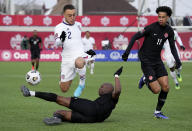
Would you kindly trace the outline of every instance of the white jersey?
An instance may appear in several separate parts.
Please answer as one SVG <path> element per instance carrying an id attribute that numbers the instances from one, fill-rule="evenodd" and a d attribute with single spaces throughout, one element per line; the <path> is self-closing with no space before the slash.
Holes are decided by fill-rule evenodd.
<path id="1" fill-rule="evenodd" d="M 165 59 L 168 67 L 170 68 L 174 67 L 175 63 L 175 60 L 171 52 L 170 46 L 168 40 L 164 43 L 164 52 L 165 50 L 164 55 Z M 175 30 L 174 33 L 175 37 L 174 35 L 175 39 L 175 45 L 179 59 L 180 57 L 179 51 L 177 46 L 176 41 L 178 42 L 180 46 L 183 46 L 183 44 L 177 32 Z"/>
<path id="2" fill-rule="evenodd" d="M 183 47 L 183 44 L 180 37 L 179 37 L 178 33 L 174 30 L 175 44 L 176 49 L 179 57 L 180 57 L 178 48 L 176 42 L 177 41 L 181 47 L 182 45 Z M 164 44 L 164 48 L 165 54 L 166 56 L 171 55 L 172 55 L 169 43 L 168 39 Z"/>
<path id="3" fill-rule="evenodd" d="M 63 22 L 59 24 L 55 27 L 55 31 L 54 31 L 56 43 L 57 45 L 61 45 L 63 49 L 61 54 L 62 58 L 62 61 L 70 61 L 75 59 L 80 56 L 81 56 L 82 58 L 85 53 L 84 54 L 84 50 L 82 42 L 81 33 L 81 23 L 77 22 L 76 21 L 74 25 L 70 25 L 64 21 Z M 64 42 L 61 42 L 60 38 L 59 38 L 63 31 L 66 33 L 66 37 Z"/>
<path id="4" fill-rule="evenodd" d="M 84 47 L 84 51 L 89 51 L 87 50 L 93 49 L 93 45 L 95 44 L 95 41 L 93 37 L 89 37 L 87 40 L 86 36 L 82 39 Z"/>

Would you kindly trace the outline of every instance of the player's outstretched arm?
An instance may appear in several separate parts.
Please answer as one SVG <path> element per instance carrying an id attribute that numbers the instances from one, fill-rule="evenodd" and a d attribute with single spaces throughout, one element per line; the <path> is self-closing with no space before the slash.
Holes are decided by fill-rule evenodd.
<path id="1" fill-rule="evenodd" d="M 115 100 L 116 99 L 120 96 L 121 90 L 121 86 L 119 78 L 120 74 L 121 75 L 123 68 L 123 66 L 121 67 L 114 73 L 115 79 L 115 86 L 112 96 Z"/>
<path id="2" fill-rule="evenodd" d="M 144 36 L 144 32 L 137 32 L 131 39 L 131 40 L 127 48 L 124 53 L 123 52 L 122 59 L 123 61 L 127 61 L 128 57 L 132 47 L 133 47 L 134 44 L 136 40 Z"/>

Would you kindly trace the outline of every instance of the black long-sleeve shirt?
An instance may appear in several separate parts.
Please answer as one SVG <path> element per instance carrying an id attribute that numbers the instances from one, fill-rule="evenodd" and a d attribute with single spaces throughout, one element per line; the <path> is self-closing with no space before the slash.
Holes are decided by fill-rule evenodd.
<path id="1" fill-rule="evenodd" d="M 144 37 L 144 41 L 142 46 L 139 51 L 139 57 L 141 61 L 148 63 L 155 63 L 161 61 L 161 51 L 163 47 L 165 41 L 168 39 L 170 45 L 171 51 L 176 61 L 176 62 L 180 63 L 180 60 L 177 54 L 176 48 L 175 47 L 174 36 L 174 32 L 172 28 L 169 25 L 163 26 L 160 25 L 159 22 L 156 22 L 144 28 L 144 30 L 140 32 L 137 32 L 132 38 L 125 52 L 129 55 L 131 49 L 133 45 L 136 40 L 142 37 Z"/>

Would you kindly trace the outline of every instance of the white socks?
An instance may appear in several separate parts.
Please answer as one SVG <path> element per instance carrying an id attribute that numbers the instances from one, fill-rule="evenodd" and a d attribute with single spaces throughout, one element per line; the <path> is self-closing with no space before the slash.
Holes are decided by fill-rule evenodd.
<path id="1" fill-rule="evenodd" d="M 29 91 L 31 96 L 35 96 L 35 91 Z"/>
<path id="2" fill-rule="evenodd" d="M 81 69 L 77 69 L 77 71 L 80 77 L 79 85 L 81 86 L 85 86 L 86 72 L 86 66 L 85 66 Z"/>
<path id="3" fill-rule="evenodd" d="M 173 79 L 176 85 L 177 84 L 178 84 L 176 72 L 175 71 L 171 72 L 173 71 L 170 71 L 170 74 Z"/>
<path id="4" fill-rule="evenodd" d="M 94 63 L 91 63 L 90 68 L 90 73 L 93 74 L 94 72 L 93 73 L 94 67 Z"/>

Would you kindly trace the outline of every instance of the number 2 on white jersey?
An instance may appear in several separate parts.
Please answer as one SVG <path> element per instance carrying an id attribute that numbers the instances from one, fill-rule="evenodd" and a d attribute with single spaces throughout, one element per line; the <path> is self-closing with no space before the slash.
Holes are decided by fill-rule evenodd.
<path id="1" fill-rule="evenodd" d="M 66 33 L 68 33 L 68 39 L 69 39 L 73 38 L 71 36 L 71 32 L 70 31 Z"/>

